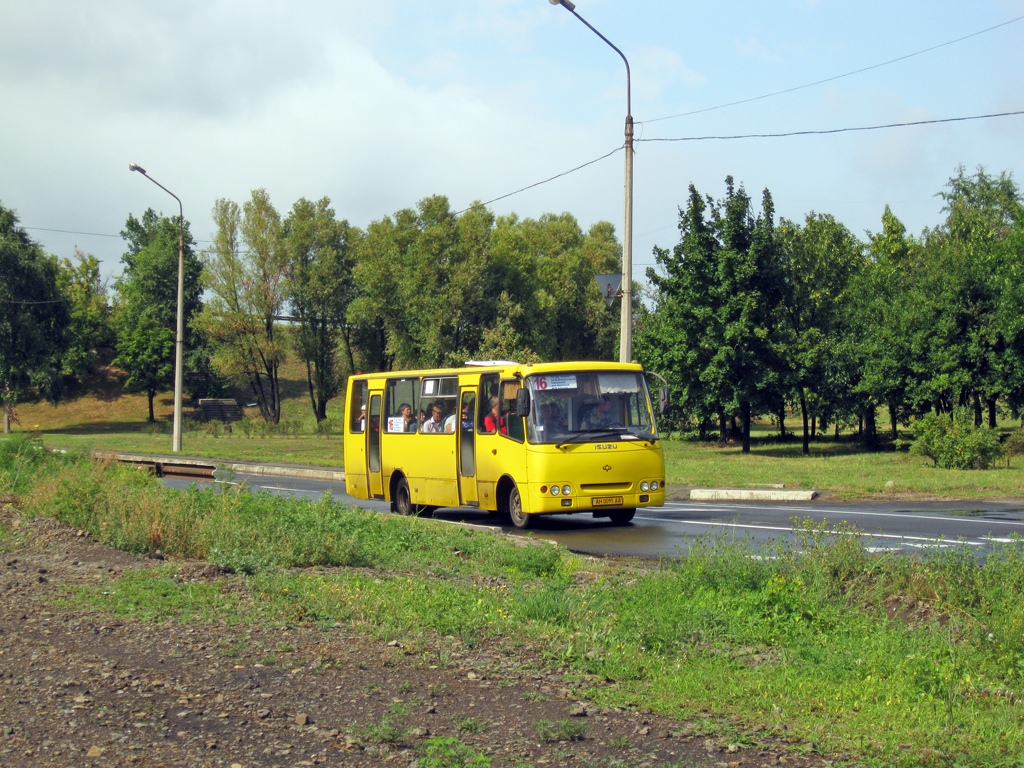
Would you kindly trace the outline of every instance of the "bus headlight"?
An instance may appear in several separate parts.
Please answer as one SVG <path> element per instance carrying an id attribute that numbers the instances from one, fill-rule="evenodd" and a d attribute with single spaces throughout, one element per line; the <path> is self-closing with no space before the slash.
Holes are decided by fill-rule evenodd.
<path id="1" fill-rule="evenodd" d="M 650 485 L 650 490 L 653 491 L 657 491 L 659 487 L 659 485 L 658 481 L 652 481 Z"/>
<path id="2" fill-rule="evenodd" d="M 640 489 L 642 492 L 646 492 L 651 489 L 650 488 L 650 484 L 646 481 L 642 481 L 640 485 Z"/>
<path id="3" fill-rule="evenodd" d="M 562 494 L 567 496 L 571 494 L 571 487 L 568 485 L 564 485 L 562 488 Z"/>
<path id="4" fill-rule="evenodd" d="M 554 484 L 551 488 L 551 494 L 554 496 L 558 496 L 560 492 L 560 490 L 559 486 L 555 485 Z"/>

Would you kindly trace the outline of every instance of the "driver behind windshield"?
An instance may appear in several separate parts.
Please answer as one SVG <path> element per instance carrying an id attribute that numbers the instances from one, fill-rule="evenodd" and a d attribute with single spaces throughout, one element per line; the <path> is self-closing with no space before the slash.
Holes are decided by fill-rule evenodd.
<path id="1" fill-rule="evenodd" d="M 583 420 L 582 427 L 585 430 L 591 430 L 600 429 L 609 426 L 612 422 L 612 403 L 609 396 L 604 395 L 601 399 L 590 411 Z"/>

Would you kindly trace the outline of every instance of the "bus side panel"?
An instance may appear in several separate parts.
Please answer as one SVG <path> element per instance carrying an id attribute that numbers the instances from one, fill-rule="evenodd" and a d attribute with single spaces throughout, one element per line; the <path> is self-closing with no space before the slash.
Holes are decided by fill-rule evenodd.
<path id="1" fill-rule="evenodd" d="M 457 434 L 417 434 L 392 433 L 383 435 L 382 454 L 384 458 L 384 478 L 390 478 L 396 471 L 404 474 L 409 482 L 411 502 L 437 507 L 459 507 L 458 483 L 456 473 L 456 462 Z M 386 496 L 390 499 L 390 480 L 387 480 Z"/>
<path id="2" fill-rule="evenodd" d="M 520 490 L 524 511 L 530 512 L 528 496 L 525 446 L 503 435 L 482 433 L 476 435 L 476 454 L 477 484 L 479 495 L 479 507 L 494 512 L 506 501 L 497 497 L 497 486 L 502 477 L 507 475 L 514 481 Z"/>

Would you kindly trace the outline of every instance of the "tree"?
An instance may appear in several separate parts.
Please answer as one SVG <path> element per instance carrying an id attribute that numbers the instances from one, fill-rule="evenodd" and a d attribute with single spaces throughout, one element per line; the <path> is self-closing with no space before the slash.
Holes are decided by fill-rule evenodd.
<path id="1" fill-rule="evenodd" d="M 686 209 L 679 208 L 680 241 L 673 250 L 655 248 L 655 258 L 664 275 L 651 267 L 646 272 L 654 291 L 654 309 L 637 329 L 635 336 L 636 355 L 646 366 L 667 376 L 672 385 L 671 401 L 695 420 L 703 438 L 712 417 L 719 413 L 720 438 L 724 440 L 726 391 L 716 390 L 702 374 L 710 365 L 721 331 L 718 315 L 720 295 L 716 289 L 719 242 L 706 213 L 714 204 L 710 198 L 704 199 L 690 183 Z"/>
<path id="2" fill-rule="evenodd" d="M 647 274 L 657 292 L 655 309 L 641 330 L 636 352 L 647 365 L 680 382 L 685 404 L 694 409 L 702 425 L 712 411 L 718 414 L 720 435 L 724 439 L 727 416 L 740 416 L 744 453 L 750 450 L 750 424 L 753 413 L 762 407 L 777 411 L 784 388 L 785 361 L 780 351 L 783 338 L 780 309 L 785 296 L 784 274 L 774 224 L 774 208 L 769 191 L 763 191 L 761 215 L 754 217 L 748 195 L 727 176 L 727 197 L 717 203 L 702 198 L 691 184 L 687 210 L 680 210 L 680 242 L 672 253 L 656 248 L 656 259 L 665 272 L 663 276 L 650 269 Z"/>
<path id="3" fill-rule="evenodd" d="M 298 322 L 295 344 L 298 356 L 306 364 L 307 382 L 312 408 L 318 423 L 325 421 L 327 402 L 339 393 L 343 381 L 337 354 L 339 343 L 343 344 L 349 371 L 355 370 L 351 330 L 347 322 L 347 310 L 356 294 L 352 274 L 355 251 L 360 233 L 345 221 L 338 221 L 327 197 L 314 203 L 303 198 L 296 202 L 284 223 L 283 235 L 288 264 L 287 296 Z"/>
<path id="4" fill-rule="evenodd" d="M 71 322 L 69 328 L 68 348 L 64 356 L 64 372 L 80 381 L 95 370 L 97 349 L 115 346 L 116 336 L 112 324 L 112 311 L 108 300 L 106 287 L 100 277 L 99 260 L 94 256 L 75 250 L 76 263 L 67 258 L 63 260 L 58 275 L 58 284 L 62 294 L 68 298 L 71 312 Z"/>
<path id="5" fill-rule="evenodd" d="M 802 226 L 784 219 L 779 225 L 779 244 L 785 260 L 788 290 L 783 312 L 793 336 L 787 343 L 787 355 L 791 365 L 791 386 L 795 389 L 801 410 L 804 454 L 809 453 L 809 445 L 815 419 L 822 416 L 831 417 L 835 405 L 849 389 L 850 381 L 844 374 L 850 367 L 845 351 L 850 347 L 843 342 L 850 319 L 849 298 L 850 282 L 862 266 L 861 246 L 851 232 L 830 215 L 810 212 Z"/>
<path id="6" fill-rule="evenodd" d="M 922 312 L 922 357 L 928 365 L 924 388 L 938 411 L 950 412 L 954 407 L 971 407 L 979 425 L 987 407 L 989 424 L 995 426 L 997 400 L 1008 393 L 1011 386 L 1004 378 L 1008 346 L 1000 328 L 999 309 L 1005 253 L 1004 243 L 1022 216 L 1019 189 L 1007 173 L 993 178 L 981 168 L 969 178 L 961 167 L 942 193 L 948 218 L 942 226 L 925 233 L 921 284 L 926 310 Z"/>
<path id="7" fill-rule="evenodd" d="M 15 404 L 30 394 L 39 393 L 55 404 L 60 397 L 62 358 L 67 346 L 67 334 L 71 319 L 68 298 L 61 293 L 58 282 L 59 266 L 56 258 L 45 255 L 40 246 L 31 240 L 20 226 L 15 212 L 0 205 L 0 399 L 3 405 L 3 432 L 9 432 Z"/>
<path id="8" fill-rule="evenodd" d="M 280 403 L 279 367 L 284 357 L 284 349 L 275 327 L 276 320 L 281 314 L 286 296 L 287 257 L 283 242 L 281 220 L 265 189 L 256 189 L 242 208 L 230 200 L 217 199 L 212 213 L 217 229 L 213 246 L 206 254 L 206 286 L 210 293 L 210 299 L 196 320 L 196 326 L 202 330 L 210 341 L 215 365 L 227 375 L 243 377 L 248 383 L 264 421 L 276 424 L 281 418 Z"/>
<path id="9" fill-rule="evenodd" d="M 899 423 L 905 423 L 919 409 L 921 382 L 925 369 L 921 346 L 925 339 L 921 331 L 921 317 L 930 302 L 924 300 L 919 289 L 923 255 L 920 242 L 907 235 L 904 225 L 886 205 L 882 218 L 882 231 L 869 236 L 866 262 L 863 269 L 855 275 L 850 295 L 852 305 L 848 333 L 859 362 L 860 376 L 855 388 L 862 400 L 861 411 L 871 415 L 877 406 L 885 406 L 889 413 L 891 438 L 896 439 Z M 870 446 L 875 436 L 869 429 L 863 436 Z"/>
<path id="10" fill-rule="evenodd" d="M 183 311 L 185 326 L 184 347 L 190 350 L 196 343 L 190 327 L 190 318 L 201 308 L 200 289 L 202 265 L 195 254 L 187 221 L 180 224 L 177 217 L 163 217 L 148 208 L 140 220 L 130 214 L 121 235 L 129 247 L 121 259 L 125 270 L 115 284 L 117 294 L 114 307 L 114 316 L 117 335 L 115 364 L 127 370 L 126 388 L 147 394 L 150 422 L 155 421 L 154 398 L 159 392 L 173 386 L 178 291 L 179 236 L 183 238 Z"/>

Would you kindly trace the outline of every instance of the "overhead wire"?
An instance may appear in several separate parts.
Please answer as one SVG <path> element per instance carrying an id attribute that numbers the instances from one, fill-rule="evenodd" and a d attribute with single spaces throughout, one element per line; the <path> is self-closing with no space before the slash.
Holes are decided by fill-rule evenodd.
<path id="1" fill-rule="evenodd" d="M 775 133 L 725 135 L 716 135 L 685 137 L 673 137 L 640 139 L 636 141 L 651 142 L 672 142 L 749 139 L 756 138 L 779 138 L 814 135 L 824 135 L 877 130 L 978 120 L 1012 116 L 1024 115 L 1024 110 L 949 118 L 943 118 L 866 126 L 840 128 L 817 130 L 804 130 Z"/>
<path id="2" fill-rule="evenodd" d="M 979 31 L 914 52 L 848 72 L 801 85 L 714 106 L 637 122 L 642 123 L 651 123 L 699 114 L 748 103 L 801 90 L 859 74 L 902 61 L 987 33 L 1008 25 L 1024 20 L 1024 16 L 1020 16 Z"/>

